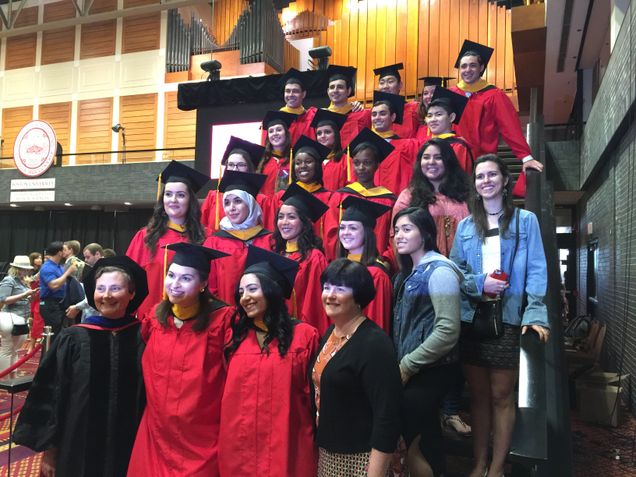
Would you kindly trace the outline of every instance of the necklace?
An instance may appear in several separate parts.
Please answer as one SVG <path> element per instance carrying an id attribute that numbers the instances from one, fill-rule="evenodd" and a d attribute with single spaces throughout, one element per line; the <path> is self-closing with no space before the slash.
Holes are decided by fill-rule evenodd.
<path id="1" fill-rule="evenodd" d="M 503 211 L 503 206 L 502 209 L 501 209 L 498 211 L 494 213 L 487 212 L 487 214 L 491 216 L 495 216 L 500 215 Z"/>
<path id="2" fill-rule="evenodd" d="M 351 331 L 341 336 L 337 335 L 335 328 L 332 333 L 335 338 L 343 340 L 348 341 L 355 332 L 364 319 L 364 315 L 359 315 L 350 322 L 351 323 L 350 327 Z"/>

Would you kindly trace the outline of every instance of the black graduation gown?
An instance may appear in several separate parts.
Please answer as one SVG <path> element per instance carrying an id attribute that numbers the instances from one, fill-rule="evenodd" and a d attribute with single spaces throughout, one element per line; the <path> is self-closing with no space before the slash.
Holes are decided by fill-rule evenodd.
<path id="1" fill-rule="evenodd" d="M 56 475 L 63 477 L 125 477 L 135 437 L 145 404 L 145 398 L 141 368 L 141 358 L 144 346 L 139 330 L 140 324 L 135 321 L 123 329 L 113 330 L 97 327 L 75 326 L 62 330 L 38 368 L 32 386 L 18 420 L 13 437 L 13 441 L 39 452 L 54 447 L 58 448 Z"/>

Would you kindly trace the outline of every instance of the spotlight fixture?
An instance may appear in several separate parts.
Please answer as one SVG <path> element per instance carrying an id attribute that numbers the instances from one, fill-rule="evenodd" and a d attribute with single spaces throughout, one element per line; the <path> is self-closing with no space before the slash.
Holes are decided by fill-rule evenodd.
<path id="1" fill-rule="evenodd" d="M 125 127 L 124 127 L 119 123 L 113 125 L 111 129 L 115 133 L 120 133 L 121 131 L 122 139 L 122 143 L 123 147 L 122 154 L 122 164 L 126 164 L 126 142 Z"/>
<path id="2" fill-rule="evenodd" d="M 329 59 L 332 54 L 332 51 L 330 47 L 325 45 L 313 48 L 308 51 L 309 56 L 313 59 L 318 60 L 318 70 L 326 70 L 329 63 Z"/>
<path id="3" fill-rule="evenodd" d="M 210 81 L 216 81 L 220 79 L 220 72 L 222 65 L 220 61 L 216 60 L 208 60 L 200 64 L 201 69 L 209 74 L 207 80 Z"/>
<path id="4" fill-rule="evenodd" d="M 67 202 L 66 203 L 65 201 L 64 206 L 69 207 L 73 206 L 72 205 L 71 203 Z"/>
<path id="5" fill-rule="evenodd" d="M 132 206 L 133 204 L 131 202 L 127 201 L 123 203 L 125 206 Z"/>

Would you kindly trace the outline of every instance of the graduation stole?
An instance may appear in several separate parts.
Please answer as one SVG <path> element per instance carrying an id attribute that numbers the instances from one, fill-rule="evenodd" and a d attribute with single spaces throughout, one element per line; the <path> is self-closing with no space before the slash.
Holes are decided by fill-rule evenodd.
<path id="1" fill-rule="evenodd" d="M 253 326 L 259 331 L 266 333 L 268 333 L 268 328 L 267 326 L 262 319 L 254 319 L 253 322 Z"/>
<path id="2" fill-rule="evenodd" d="M 348 254 L 346 258 L 352 261 L 360 263 L 362 256 L 362 254 Z"/>
<path id="3" fill-rule="evenodd" d="M 169 220 L 168 219 L 167 227 L 170 229 L 182 234 L 186 232 L 186 227 L 183 225 L 177 224 Z"/>
<path id="4" fill-rule="evenodd" d="M 445 133 L 437 135 L 433 135 L 434 138 L 447 139 L 453 137 L 457 136 L 456 135 L 454 132 L 449 132 L 451 133 Z"/>
<path id="5" fill-rule="evenodd" d="M 378 186 L 368 189 L 367 189 L 358 182 L 353 183 L 349 184 L 345 188 L 352 190 L 358 194 L 364 197 L 374 197 L 382 195 L 394 195 L 391 191 L 386 188 L 382 186 Z"/>
<path id="6" fill-rule="evenodd" d="M 351 112 L 353 108 L 354 107 L 350 104 L 352 103 L 348 103 L 344 106 L 340 107 L 335 106 L 332 102 L 327 109 L 328 110 L 335 113 L 342 114 L 347 114 Z"/>
<path id="7" fill-rule="evenodd" d="M 386 140 L 387 139 L 399 139 L 399 138 L 394 132 L 392 129 L 382 132 L 377 131 L 375 128 L 372 128 L 372 131 L 379 136 Z"/>
<path id="8" fill-rule="evenodd" d="M 257 225 L 244 230 L 224 230 L 229 234 L 238 239 L 245 242 L 250 240 L 260 233 L 263 229 L 263 225 Z"/>
<path id="9" fill-rule="evenodd" d="M 317 182 L 313 182 L 309 184 L 306 184 L 296 180 L 296 184 L 302 188 L 306 191 L 310 193 L 313 193 L 320 190 L 322 188 L 321 184 Z"/>
<path id="10" fill-rule="evenodd" d="M 178 304 L 172 304 L 172 312 L 175 317 L 182 321 L 188 320 L 198 315 L 200 309 L 200 305 L 198 300 L 192 305 L 186 306 L 182 306 Z"/>
<path id="11" fill-rule="evenodd" d="M 299 115 L 301 115 L 305 113 L 306 112 L 305 108 L 301 105 L 300 107 L 296 108 L 290 108 L 286 106 L 280 108 L 279 110 L 283 112 Z"/>
<path id="12" fill-rule="evenodd" d="M 457 83 L 457 87 L 463 91 L 467 92 L 472 93 L 478 92 L 491 85 L 487 81 L 481 78 L 475 82 L 470 84 L 466 83 L 462 80 Z"/>
<path id="13" fill-rule="evenodd" d="M 286 247 L 285 252 L 289 254 L 296 252 L 298 252 L 299 249 L 298 244 L 297 242 L 291 242 L 287 241 L 286 243 Z"/>
<path id="14" fill-rule="evenodd" d="M 325 165 L 331 161 L 336 155 L 337 154 L 333 151 L 327 155 L 326 159 L 323 160 L 323 165 Z"/>

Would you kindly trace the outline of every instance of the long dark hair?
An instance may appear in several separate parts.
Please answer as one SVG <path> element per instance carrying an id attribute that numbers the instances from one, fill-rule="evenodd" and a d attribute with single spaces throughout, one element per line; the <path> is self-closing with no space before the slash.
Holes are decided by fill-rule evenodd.
<path id="1" fill-rule="evenodd" d="M 146 234 L 144 241 L 151 253 L 155 253 L 158 240 L 165 234 L 168 229 L 168 223 L 169 219 L 164 207 L 163 200 L 165 185 L 161 187 L 161 194 L 155 204 L 152 215 L 146 227 Z M 185 225 L 185 229 L 190 243 L 197 244 L 201 244 L 205 239 L 205 230 L 200 221 L 201 218 L 200 205 L 195 193 L 190 186 L 186 184 L 188 192 L 189 198 L 188 208 Z"/>
<path id="2" fill-rule="evenodd" d="M 194 322 L 192 329 L 196 332 L 200 332 L 205 331 L 208 327 L 210 320 L 214 302 L 219 300 L 214 298 L 206 286 L 203 292 L 199 293 L 199 313 L 193 318 Z M 167 324 L 168 317 L 172 315 L 172 303 L 167 299 L 163 299 L 157 306 L 155 310 L 155 314 L 158 322 L 165 328 Z M 201 281 L 205 281 L 208 277 L 204 277 L 199 273 Z"/>
<path id="3" fill-rule="evenodd" d="M 507 232 L 514 213 L 514 208 L 512 196 L 513 184 L 513 179 L 507 166 L 501 158 L 494 154 L 485 154 L 477 158 L 474 165 L 473 174 L 473 179 L 478 165 L 487 162 L 494 162 L 498 168 L 503 177 L 505 184 L 503 190 L 503 215 L 501 219 L 499 233 L 501 237 Z M 478 236 L 484 241 L 489 227 L 488 222 L 488 218 L 481 199 L 476 190 L 474 178 L 471 182 L 471 194 L 469 207 Z"/>
<path id="4" fill-rule="evenodd" d="M 444 176 L 439 188 L 439 192 L 456 202 L 466 202 L 469 196 L 469 186 L 467 177 L 465 173 L 462 169 L 452 148 L 448 142 L 442 139 L 436 138 L 432 138 L 423 145 L 419 150 L 417 156 L 418 160 L 414 164 L 413 172 L 409 186 L 411 193 L 411 200 L 409 205 L 412 207 L 420 207 L 425 208 L 436 202 L 435 191 L 433 186 L 422 170 L 421 163 L 423 154 L 429 146 L 436 146 L 440 151 L 445 171 Z"/>
<path id="5" fill-rule="evenodd" d="M 293 337 L 293 321 L 288 312 L 282 291 L 279 285 L 268 277 L 260 273 L 255 273 L 260 282 L 262 291 L 267 303 L 267 308 L 263 321 L 268 329 L 264 342 L 264 351 L 269 354 L 268 344 L 274 339 L 278 339 L 278 350 L 281 357 L 285 356 L 291 344 Z M 235 292 L 235 301 L 237 310 L 231 320 L 232 337 L 223 352 L 228 361 L 247 336 L 250 326 L 253 320 L 249 318 L 240 304 L 239 287 L 238 283 Z"/>
<path id="6" fill-rule="evenodd" d="M 330 151 L 334 154 L 331 160 L 335 162 L 339 162 L 342 158 L 344 154 L 341 141 L 340 130 L 334 122 L 330 121 L 321 121 L 315 129 L 317 130 L 319 126 L 320 127 L 327 126 L 331 127 L 334 133 L 334 143 Z"/>
<path id="7" fill-rule="evenodd" d="M 322 162 L 320 158 L 312 153 L 313 149 L 304 148 L 299 151 L 293 151 L 294 159 L 291 169 L 292 182 L 298 182 L 295 171 L 296 158 L 299 153 L 306 154 L 310 156 L 314 160 L 315 164 L 315 174 L 312 182 L 317 182 L 322 185 L 323 183 L 323 177 Z"/>
<path id="8" fill-rule="evenodd" d="M 394 229 L 398 219 L 405 216 L 417 227 L 423 240 L 424 251 L 438 251 L 436 243 L 437 231 L 434 219 L 427 209 L 419 207 L 409 207 L 398 212 L 394 217 L 392 225 Z M 397 254 L 397 258 L 401 272 L 405 276 L 411 273 L 414 265 L 410 255 Z"/>
<path id="9" fill-rule="evenodd" d="M 377 240 L 374 231 L 374 229 L 361 222 L 363 226 L 364 236 L 364 241 L 363 250 L 360 262 L 361 263 L 368 266 L 375 264 L 379 256 L 379 253 L 377 247 Z M 338 234 L 338 250 L 337 257 L 346 258 L 349 252 L 343 247 Z"/>
<path id="10" fill-rule="evenodd" d="M 270 160 L 274 155 L 273 148 L 269 140 L 269 135 L 267 131 L 270 128 L 267 128 L 265 138 L 265 151 L 261 160 L 257 168 L 257 172 L 262 172 L 263 168 Z M 286 124 L 281 122 L 282 123 L 271 124 L 273 125 L 282 125 L 285 131 L 286 139 L 283 148 L 282 157 L 289 158 L 291 143 L 290 131 Z"/>
<path id="11" fill-rule="evenodd" d="M 297 238 L 298 249 L 301 254 L 301 260 L 305 260 L 312 249 L 316 249 L 323 251 L 322 244 L 323 246 L 322 240 L 315 234 L 312 223 L 307 216 L 295 207 L 294 208 L 302 223 L 302 229 Z M 270 243 L 273 251 L 279 254 L 284 254 L 286 249 L 286 240 L 282 237 L 277 225 L 270 239 Z M 276 221 L 281 209 L 279 208 L 276 215 Z"/>

